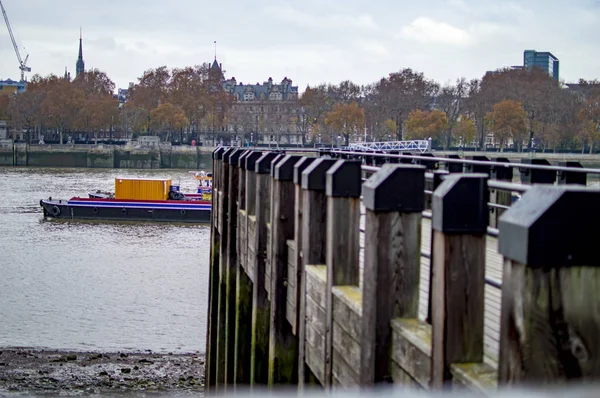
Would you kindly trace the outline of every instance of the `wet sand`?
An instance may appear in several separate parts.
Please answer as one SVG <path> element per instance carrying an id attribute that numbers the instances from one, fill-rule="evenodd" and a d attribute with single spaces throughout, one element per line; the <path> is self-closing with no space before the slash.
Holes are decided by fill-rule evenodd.
<path id="1" fill-rule="evenodd" d="M 203 395 L 204 387 L 204 356 L 198 353 L 186 354 L 158 354 L 150 352 L 134 353 L 120 353 L 78 352 L 21 348 L 0 348 L 0 395 L 21 395 L 26 394 L 43 395 L 47 394 L 74 395 L 130 393 L 140 396 L 151 395 L 156 396 L 157 393 Z"/>

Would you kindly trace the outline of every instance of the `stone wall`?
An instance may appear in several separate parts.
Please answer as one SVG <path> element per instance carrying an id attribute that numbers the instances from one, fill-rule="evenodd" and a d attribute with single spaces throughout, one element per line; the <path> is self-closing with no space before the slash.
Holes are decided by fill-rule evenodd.
<path id="1" fill-rule="evenodd" d="M 188 169 L 192 170 L 212 168 L 211 151 L 198 147 L 166 147 L 142 148 L 96 145 L 39 145 L 16 144 L 0 146 L 0 166 L 68 167 L 99 168 L 126 168 L 147 169 L 170 168 Z"/>

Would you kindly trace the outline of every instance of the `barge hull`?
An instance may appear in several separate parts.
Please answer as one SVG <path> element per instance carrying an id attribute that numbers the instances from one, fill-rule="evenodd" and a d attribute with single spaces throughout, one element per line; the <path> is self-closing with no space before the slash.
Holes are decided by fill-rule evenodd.
<path id="1" fill-rule="evenodd" d="M 190 209 L 146 208 L 121 206 L 117 207 L 87 206 L 75 205 L 71 205 L 66 201 L 41 201 L 40 204 L 42 206 L 45 217 L 58 219 L 87 220 L 135 221 L 162 222 L 201 223 L 210 223 L 211 209 Z"/>

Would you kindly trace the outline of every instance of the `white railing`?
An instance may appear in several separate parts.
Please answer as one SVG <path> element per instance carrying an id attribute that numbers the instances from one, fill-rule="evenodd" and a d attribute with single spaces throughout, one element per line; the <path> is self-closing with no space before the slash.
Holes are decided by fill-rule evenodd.
<path id="1" fill-rule="evenodd" d="M 417 151 L 422 153 L 431 152 L 431 140 L 410 140 L 408 141 L 393 141 L 371 142 L 357 142 L 349 144 L 348 149 L 359 151 L 401 151 L 399 152 Z"/>

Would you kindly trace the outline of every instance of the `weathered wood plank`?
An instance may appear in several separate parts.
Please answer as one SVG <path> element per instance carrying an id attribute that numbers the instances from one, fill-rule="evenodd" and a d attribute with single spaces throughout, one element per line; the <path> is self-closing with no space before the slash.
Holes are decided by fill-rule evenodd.
<path id="1" fill-rule="evenodd" d="M 429 389 L 431 376 L 431 326 L 423 322 L 416 319 L 394 319 L 391 324 L 393 329 L 392 358 L 403 370 L 423 388 Z"/>
<path id="2" fill-rule="evenodd" d="M 412 390 L 423 390 L 423 387 L 414 379 L 399 366 L 395 361 L 391 361 L 390 365 L 392 377 L 394 383 L 403 385 L 406 388 Z"/>
<path id="3" fill-rule="evenodd" d="M 356 389 L 359 385 L 359 377 L 356 371 L 359 367 L 354 367 L 345 360 L 349 357 L 344 348 L 334 345 L 332 353 L 332 379 L 335 378 L 343 389 Z M 357 355 L 359 355 L 360 351 L 358 348 Z M 334 325 L 334 330 L 336 329 Z M 335 336 L 334 341 L 335 343 Z"/>
<path id="4" fill-rule="evenodd" d="M 466 363 L 464 364 L 455 364 L 451 365 L 452 380 L 453 384 L 461 388 L 465 388 L 470 391 L 477 394 L 493 394 L 497 388 L 497 369 L 483 363 Z"/>
<path id="5" fill-rule="evenodd" d="M 306 326 L 311 325 L 317 331 L 325 335 L 327 331 L 326 312 L 324 308 L 314 301 L 311 296 L 306 296 Z"/>
<path id="6" fill-rule="evenodd" d="M 354 383 L 358 384 L 359 382 L 357 370 L 360 369 L 360 357 L 361 351 L 359 342 L 354 339 L 338 322 L 333 322 L 333 329 L 332 338 L 333 343 L 332 348 L 338 351 L 339 354 L 350 367 L 355 370 L 353 373 L 358 377 L 353 377 Z M 333 366 L 335 366 L 334 362 Z"/>
<path id="7" fill-rule="evenodd" d="M 320 306 L 324 309 L 326 308 L 326 290 L 327 270 L 325 265 L 305 265 L 306 285 L 306 296 L 311 298 Z"/>
<path id="8" fill-rule="evenodd" d="M 305 345 L 305 358 L 306 364 L 310 369 L 318 380 L 323 386 L 324 383 L 324 363 L 323 359 L 324 353 L 319 351 L 315 349 L 307 342 Z"/>
<path id="9" fill-rule="evenodd" d="M 333 320 L 347 333 L 357 342 L 360 343 L 361 339 L 362 293 L 358 286 L 337 286 L 332 289 L 333 299 Z"/>

